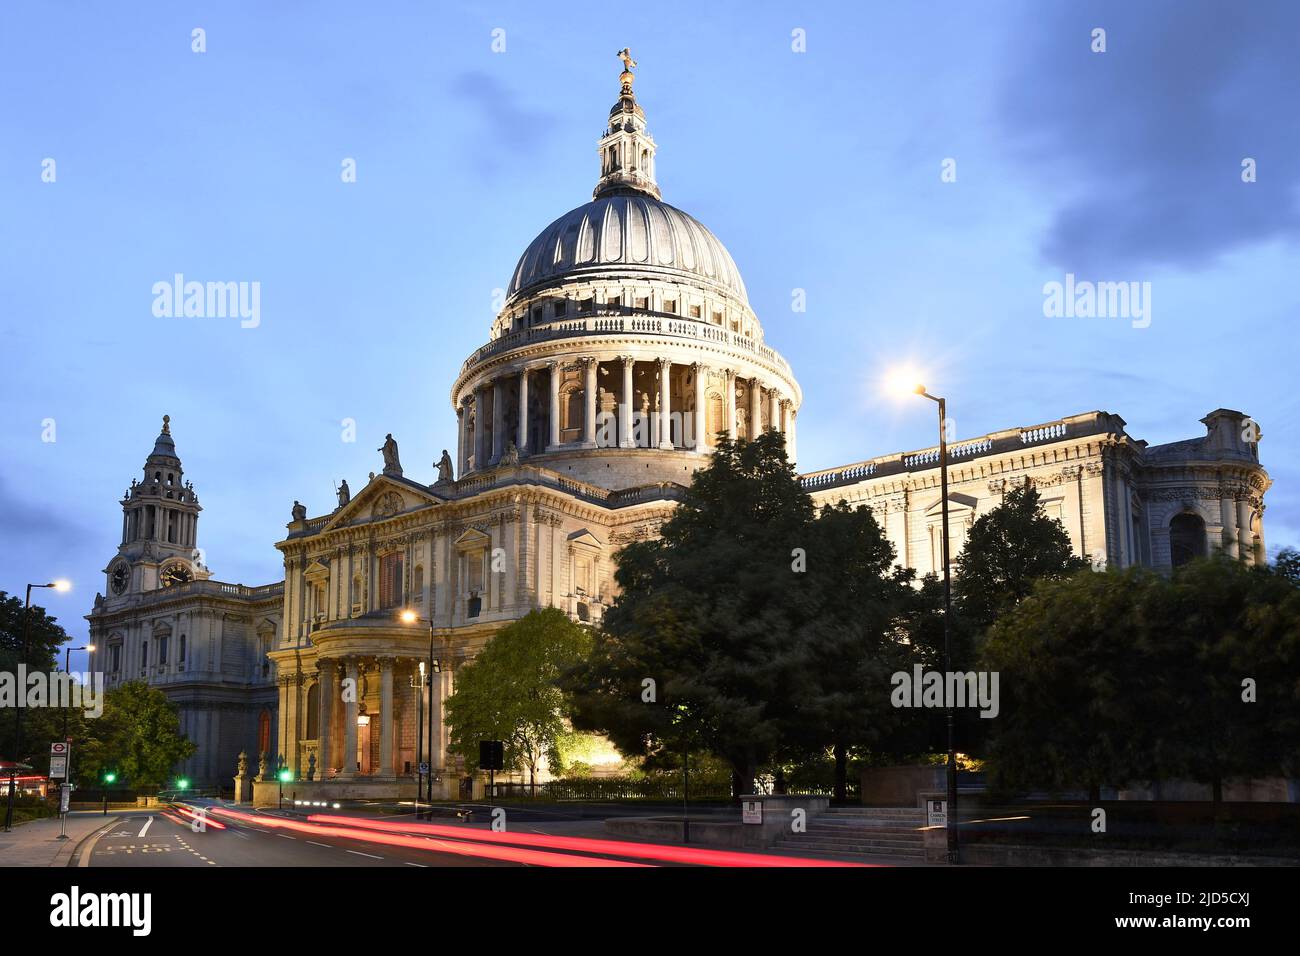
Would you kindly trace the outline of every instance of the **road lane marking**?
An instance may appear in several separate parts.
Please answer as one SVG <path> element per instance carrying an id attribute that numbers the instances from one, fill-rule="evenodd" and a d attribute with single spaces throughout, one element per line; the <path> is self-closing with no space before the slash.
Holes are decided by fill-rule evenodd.
<path id="1" fill-rule="evenodd" d="M 346 852 L 357 855 L 368 857 L 373 859 L 382 860 L 382 857 L 371 854 L 349 849 Z"/>
<path id="2" fill-rule="evenodd" d="M 427 868 L 427 865 L 414 862 L 406 861 L 406 865 L 410 865 L 416 867 Z"/>
<path id="3" fill-rule="evenodd" d="M 144 837 L 152 824 L 154 817 L 150 815 L 137 835 L 137 838 Z"/>
<path id="4" fill-rule="evenodd" d="M 284 834 L 275 834 L 278 836 L 287 839 L 294 840 L 297 838 Z"/>
<path id="5" fill-rule="evenodd" d="M 306 843 L 320 847 L 331 848 L 336 848 L 332 845 L 324 844 L 313 841 L 307 840 Z"/>

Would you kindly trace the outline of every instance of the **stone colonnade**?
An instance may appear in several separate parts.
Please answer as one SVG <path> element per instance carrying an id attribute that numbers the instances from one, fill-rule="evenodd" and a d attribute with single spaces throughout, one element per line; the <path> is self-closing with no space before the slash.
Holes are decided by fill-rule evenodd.
<path id="1" fill-rule="evenodd" d="M 481 379 L 458 407 L 458 474 L 501 463 L 511 442 L 521 457 L 565 449 L 606 447 L 710 450 L 711 436 L 722 431 L 752 437 L 770 427 L 784 433 L 793 460 L 796 411 L 792 398 L 757 377 L 740 377 L 734 369 L 712 368 L 701 363 L 681 364 L 666 358 L 647 360 L 626 354 L 609 361 L 586 355 L 568 363 L 557 360 L 531 364 Z M 715 396 L 719 387 L 724 394 L 712 418 L 719 427 L 708 428 L 710 389 Z M 598 379 L 602 367 L 620 382 L 615 389 L 601 389 Z M 681 385 L 689 372 L 693 385 L 690 394 L 679 393 L 674 404 L 674 385 Z M 738 408 L 738 390 L 746 396 L 745 409 Z M 607 433 L 617 433 L 616 441 L 603 441 Z M 638 373 L 644 386 L 638 393 L 636 382 Z"/>

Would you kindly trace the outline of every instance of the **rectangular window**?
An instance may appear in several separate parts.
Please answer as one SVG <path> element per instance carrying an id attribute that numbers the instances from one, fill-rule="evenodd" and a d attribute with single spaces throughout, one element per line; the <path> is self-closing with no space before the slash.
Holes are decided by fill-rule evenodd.
<path id="1" fill-rule="evenodd" d="M 554 303 L 554 314 L 556 318 L 564 317 L 567 311 L 567 301 L 561 300 Z"/>
<path id="2" fill-rule="evenodd" d="M 380 609 L 388 609 L 398 607 L 402 600 L 402 555 L 399 551 L 381 556 L 380 562 Z"/>
<path id="3" fill-rule="evenodd" d="M 543 310 L 541 306 L 536 306 L 533 310 L 532 314 L 534 323 L 540 323 L 543 318 Z"/>
<path id="4" fill-rule="evenodd" d="M 668 313 L 675 314 L 677 313 L 677 301 L 674 299 L 666 299 L 663 304 L 663 311 Z"/>
<path id="5" fill-rule="evenodd" d="M 594 309 L 594 299 L 590 298 L 580 300 L 580 312 L 585 313 L 591 313 Z"/>
<path id="6" fill-rule="evenodd" d="M 467 576 L 468 590 L 472 592 L 482 591 L 484 586 L 484 566 L 485 552 L 478 552 L 467 555 Z"/>
<path id="7" fill-rule="evenodd" d="M 713 324 L 721 326 L 723 323 L 723 313 L 720 311 L 713 311 Z"/>
<path id="8" fill-rule="evenodd" d="M 621 296 L 614 296 L 607 299 L 607 304 L 610 309 L 617 309 L 621 308 L 622 301 Z"/>
<path id="9" fill-rule="evenodd" d="M 635 307 L 639 310 L 647 310 L 649 307 L 649 301 L 648 297 L 637 297 L 635 301 Z"/>
<path id="10" fill-rule="evenodd" d="M 116 673 L 120 671 L 121 648 L 121 644 L 113 644 L 110 649 L 111 662 L 110 667 L 111 672 Z"/>
<path id="11" fill-rule="evenodd" d="M 143 675 L 149 663 L 148 641 L 141 641 L 141 672 Z"/>
<path id="12" fill-rule="evenodd" d="M 702 315 L 702 307 L 699 305 L 690 305 L 690 318 L 700 319 Z"/>
<path id="13" fill-rule="evenodd" d="M 168 652 L 169 638 L 165 636 L 158 638 L 158 661 L 159 665 L 163 665 L 167 664 L 168 658 Z"/>

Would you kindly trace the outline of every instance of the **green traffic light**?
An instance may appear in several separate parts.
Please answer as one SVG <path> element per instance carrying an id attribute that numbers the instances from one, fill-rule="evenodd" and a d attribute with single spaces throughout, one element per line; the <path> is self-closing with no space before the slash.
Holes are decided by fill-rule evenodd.
<path id="1" fill-rule="evenodd" d="M 293 774 L 291 770 L 287 769 L 284 769 L 279 772 L 278 778 L 281 783 L 289 783 L 293 781 Z"/>
<path id="2" fill-rule="evenodd" d="M 182 790 L 188 788 L 190 783 L 188 779 L 183 777 L 177 779 L 177 788 Z"/>
<path id="3" fill-rule="evenodd" d="M 107 784 L 113 784 L 116 780 L 116 774 L 112 772 L 108 772 L 104 774 L 104 782 Z"/>

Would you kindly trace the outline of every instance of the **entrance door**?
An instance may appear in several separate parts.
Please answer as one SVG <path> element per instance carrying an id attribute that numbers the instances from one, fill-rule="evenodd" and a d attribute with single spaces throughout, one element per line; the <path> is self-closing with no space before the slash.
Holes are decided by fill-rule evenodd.
<path id="1" fill-rule="evenodd" d="M 363 774 L 368 774 L 372 772 L 371 761 L 371 721 L 364 718 L 358 722 L 357 733 L 357 745 L 358 749 L 356 760 L 359 770 Z"/>

